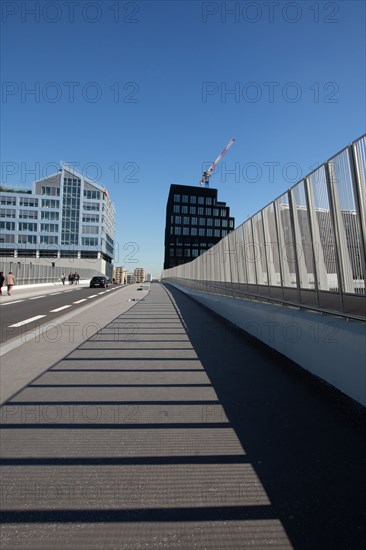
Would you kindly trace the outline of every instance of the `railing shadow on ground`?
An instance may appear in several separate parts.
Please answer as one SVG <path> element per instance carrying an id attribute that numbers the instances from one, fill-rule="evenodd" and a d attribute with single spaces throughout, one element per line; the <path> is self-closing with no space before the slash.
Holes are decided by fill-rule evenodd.
<path id="1" fill-rule="evenodd" d="M 294 548 L 361 548 L 364 542 L 362 513 L 365 445 L 361 427 L 362 410 L 351 401 L 276 354 L 261 346 L 176 289 L 169 287 L 167 307 L 141 302 L 115 320 L 22 390 L 4 407 L 9 416 L 3 431 L 14 432 L 14 438 L 2 459 L 6 486 L 3 495 L 3 521 L 24 535 L 30 523 L 40 531 L 46 523 L 73 531 L 83 522 L 92 534 L 96 528 L 108 540 L 108 523 L 121 535 L 121 548 L 136 548 L 146 540 L 146 548 L 158 548 L 163 539 L 172 548 L 193 548 L 203 535 L 202 522 L 207 522 L 209 547 L 235 549 L 243 548 L 255 539 L 261 549 L 275 542 L 279 548 L 289 548 L 281 523 Z M 166 368 L 162 350 L 178 351 L 171 368 Z M 129 338 L 115 338 L 115 325 L 122 324 Z M 30 484 L 25 495 L 16 494 L 21 479 Z M 188 383 L 181 378 L 189 374 L 207 378 Z M 35 417 L 42 406 L 48 408 L 49 418 Z M 22 411 L 26 413 L 26 422 L 12 422 Z M 141 350 L 141 357 L 125 358 L 137 348 Z M 152 384 L 147 380 L 149 374 L 163 377 Z M 140 325 L 138 333 L 131 332 L 131 322 Z M 172 322 L 169 330 L 160 325 L 166 319 Z M 192 351 L 196 357 L 183 356 L 186 350 Z M 105 384 L 93 377 L 106 376 Z M 91 379 L 78 380 L 83 372 Z M 91 549 L 99 543 L 89 539 Z M 131 536 L 131 524 L 138 528 Z M 117 385 L 118 376 L 125 383 Z"/>

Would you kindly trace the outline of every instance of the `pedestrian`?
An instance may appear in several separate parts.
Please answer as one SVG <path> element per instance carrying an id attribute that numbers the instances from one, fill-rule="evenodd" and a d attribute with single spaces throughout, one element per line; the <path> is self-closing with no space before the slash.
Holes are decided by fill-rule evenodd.
<path id="1" fill-rule="evenodd" d="M 79 283 L 80 277 L 78 273 L 76 272 L 74 275 L 74 280 L 76 285 L 80 284 Z"/>
<path id="2" fill-rule="evenodd" d="M 2 295 L 2 288 L 4 283 L 5 277 L 3 272 L 0 272 L 0 295 Z"/>
<path id="3" fill-rule="evenodd" d="M 66 277 L 64 273 L 63 273 L 61 278 L 63 286 L 64 284 L 65 286 Z"/>
<path id="4" fill-rule="evenodd" d="M 7 286 L 7 293 L 10 297 L 11 295 L 13 286 L 14 286 L 16 282 L 13 273 L 10 271 L 6 277 L 5 279 L 5 283 Z"/>

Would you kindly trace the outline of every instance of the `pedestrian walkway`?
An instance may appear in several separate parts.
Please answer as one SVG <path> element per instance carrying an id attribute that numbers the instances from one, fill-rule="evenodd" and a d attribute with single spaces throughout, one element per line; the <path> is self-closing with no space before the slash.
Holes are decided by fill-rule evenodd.
<path id="1" fill-rule="evenodd" d="M 360 425 L 360 409 L 294 366 L 281 363 L 278 357 L 256 346 L 242 334 L 181 293 L 154 283 L 149 294 L 15 395 L 2 409 L 3 430 L 1 439 L 3 528 L 0 550 L 33 549 L 103 550 L 176 549 L 240 550 L 246 548 L 361 548 L 364 540 L 363 491 L 365 446 Z"/>

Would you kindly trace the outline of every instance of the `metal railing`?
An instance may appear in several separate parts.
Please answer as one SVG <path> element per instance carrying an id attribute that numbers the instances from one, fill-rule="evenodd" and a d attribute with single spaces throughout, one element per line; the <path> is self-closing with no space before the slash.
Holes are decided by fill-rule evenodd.
<path id="1" fill-rule="evenodd" d="M 278 302 L 364 318 L 366 307 L 366 286 L 365 282 L 366 264 L 366 220 L 365 216 L 366 198 L 366 136 L 364 135 L 345 148 L 242 224 L 205 253 L 190 262 L 162 271 L 162 280 L 187 286 L 204 292 L 257 299 L 261 297 Z"/>

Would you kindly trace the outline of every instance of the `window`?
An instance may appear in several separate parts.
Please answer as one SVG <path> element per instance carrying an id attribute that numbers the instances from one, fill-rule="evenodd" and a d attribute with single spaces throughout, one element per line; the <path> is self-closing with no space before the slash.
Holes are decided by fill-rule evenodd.
<path id="1" fill-rule="evenodd" d="M 205 226 L 206 219 L 204 218 L 199 218 L 199 225 L 201 226 Z"/>
<path id="2" fill-rule="evenodd" d="M 189 235 L 189 227 L 183 227 L 183 235 Z"/>
<path id="3" fill-rule="evenodd" d="M 58 236 L 42 235 L 40 237 L 40 244 L 58 244 Z"/>
<path id="4" fill-rule="evenodd" d="M 38 207 L 38 199 L 34 198 L 30 198 L 22 197 L 19 200 L 19 204 L 20 206 L 29 207 Z M 56 202 L 58 202 L 57 200 Z"/>
<path id="5" fill-rule="evenodd" d="M 82 240 L 82 245 L 87 246 L 98 246 L 98 238 L 96 237 L 82 237 L 81 242 Z"/>
<path id="6" fill-rule="evenodd" d="M 99 211 L 99 203 L 83 203 L 83 209 L 87 211 Z"/>
<path id="7" fill-rule="evenodd" d="M 205 210 L 205 214 L 209 216 L 213 215 L 212 214 L 212 209 L 210 208 L 206 208 Z"/>
<path id="8" fill-rule="evenodd" d="M 213 224 L 213 220 L 212 218 L 208 218 L 207 221 L 207 226 L 210 226 L 210 228 Z"/>
<path id="9" fill-rule="evenodd" d="M 199 236 L 205 236 L 205 230 L 204 228 L 200 228 L 199 231 Z"/>
<path id="10" fill-rule="evenodd" d="M 203 205 L 204 203 L 204 197 L 200 196 L 199 198 L 198 196 L 198 204 L 199 204 Z"/>
<path id="11" fill-rule="evenodd" d="M 179 214 L 180 212 L 180 206 L 178 205 L 174 205 L 173 210 L 174 213 Z"/>
<path id="12" fill-rule="evenodd" d="M 183 220 L 183 222 L 185 225 L 189 225 L 190 223 L 190 218 L 188 217 L 184 217 Z"/>
<path id="13" fill-rule="evenodd" d="M 196 217 L 192 217 L 191 220 L 191 224 L 193 225 L 197 225 L 197 221 L 198 221 Z"/>
<path id="14" fill-rule="evenodd" d="M 214 208 L 213 211 L 213 215 L 215 216 L 219 216 L 219 210 L 218 208 Z"/>
<path id="15" fill-rule="evenodd" d="M 232 228 L 234 227 L 234 221 L 235 220 L 231 219 L 229 221 L 229 227 Z"/>
<path id="16" fill-rule="evenodd" d="M 214 236 L 216 237 L 220 237 L 220 230 L 216 229 L 214 231 Z"/>
<path id="17" fill-rule="evenodd" d="M 1 221 L 0 224 L 0 229 L 3 230 L 11 231 L 15 231 L 15 222 L 5 221 Z"/>
<path id="18" fill-rule="evenodd" d="M 169 253 L 170 257 L 174 257 L 174 248 L 170 248 Z"/>
<path id="19" fill-rule="evenodd" d="M 210 197 L 206 197 L 206 205 L 212 205 L 212 198 Z"/>
<path id="20" fill-rule="evenodd" d="M 98 233 L 98 226 L 94 226 L 90 225 L 92 226 L 83 226 L 82 229 L 82 233 L 85 234 L 92 234 L 97 235 Z"/>
<path id="21" fill-rule="evenodd" d="M 228 224 L 228 221 L 225 219 L 223 219 L 222 222 L 222 227 L 227 228 Z"/>
<path id="22" fill-rule="evenodd" d="M 4 205 L 9 206 L 15 206 L 16 204 L 16 199 L 15 197 L 3 196 L 1 199 L 0 204 L 4 206 Z"/>
<path id="23" fill-rule="evenodd" d="M 59 196 L 60 194 L 60 188 L 58 187 L 44 186 L 43 185 L 41 189 L 41 193 L 42 195 L 55 196 Z"/>
<path id="24" fill-rule="evenodd" d="M 37 225 L 36 223 L 32 223 L 20 222 L 18 224 L 18 230 L 21 231 L 27 231 L 36 232 L 37 230 Z"/>
<path id="25" fill-rule="evenodd" d="M 210 237 L 212 236 L 213 232 L 213 230 L 211 229 L 207 229 L 207 236 Z"/>
<path id="26" fill-rule="evenodd" d="M 42 199 L 42 203 L 41 201 L 42 208 L 59 208 L 59 200 L 49 199 Z"/>
<path id="27" fill-rule="evenodd" d="M 100 200 L 101 196 L 100 195 L 100 191 L 94 190 L 90 190 L 84 189 L 84 193 L 83 194 L 84 198 L 89 199 L 94 199 Z"/>
<path id="28" fill-rule="evenodd" d="M 184 257 L 190 257 L 190 249 L 185 249 L 184 252 Z"/>
<path id="29" fill-rule="evenodd" d="M 182 198 L 182 202 L 184 203 L 188 203 L 188 195 L 183 195 Z"/>
<path id="30" fill-rule="evenodd" d="M 181 248 L 177 248 L 176 251 L 176 256 L 178 257 L 182 257 L 182 250 Z"/>
<path id="31" fill-rule="evenodd" d="M 33 235 L 19 235 L 18 238 L 18 243 L 21 244 L 37 244 L 37 236 Z"/>
<path id="32" fill-rule="evenodd" d="M 198 214 L 200 215 L 204 215 L 204 208 L 202 207 L 198 207 Z"/>
<path id="33" fill-rule="evenodd" d="M 214 223 L 215 227 L 220 227 L 220 219 L 215 219 L 215 225 Z"/>
<path id="34" fill-rule="evenodd" d="M 192 226 L 191 231 L 191 236 L 197 236 L 197 228 L 193 228 Z"/>
<path id="35" fill-rule="evenodd" d="M 196 208 L 195 206 L 191 206 L 190 209 L 190 214 L 191 214 L 195 215 L 196 213 Z"/>
<path id="36" fill-rule="evenodd" d="M 19 210 L 19 218 L 22 219 L 37 219 L 38 217 L 38 212 L 34 210 Z"/>
<path id="37" fill-rule="evenodd" d="M 174 222 L 174 217 L 172 214 L 170 217 L 170 223 L 173 224 Z"/>
<path id="38" fill-rule="evenodd" d="M 188 206 L 182 206 L 182 214 L 187 214 L 188 212 Z"/>
<path id="39" fill-rule="evenodd" d="M 179 194 L 175 194 L 174 197 L 174 202 L 180 202 L 180 196 Z"/>
<path id="40" fill-rule="evenodd" d="M 192 257 L 198 257 L 199 253 L 200 252 L 196 249 L 192 249 L 191 253 L 192 255 Z"/>
<path id="41" fill-rule="evenodd" d="M 196 200 L 197 200 L 196 196 L 190 196 L 190 203 L 192 204 L 196 204 Z"/>
<path id="42" fill-rule="evenodd" d="M 221 217 L 226 217 L 227 213 L 226 215 L 226 209 L 221 209 L 220 212 L 221 213 Z"/>
<path id="43" fill-rule="evenodd" d="M 13 209 L 0 209 L 0 218 L 15 218 L 15 210 Z"/>
<path id="44" fill-rule="evenodd" d="M 175 229 L 175 235 L 181 235 L 181 227 L 177 226 L 173 229 Z"/>
<path id="45" fill-rule="evenodd" d="M 41 232 L 58 232 L 58 224 L 41 223 Z"/>
<path id="46" fill-rule="evenodd" d="M 99 223 L 99 215 L 97 214 L 87 214 L 82 216 L 82 222 L 87 223 Z M 53 214 L 52 212 L 49 214 Z M 58 219 L 58 218 L 59 217 L 55 218 Z"/>
<path id="47" fill-rule="evenodd" d="M 12 234 L 0 234 L 0 243 L 7 244 L 11 243 L 15 243 L 15 236 Z"/>
<path id="48" fill-rule="evenodd" d="M 176 224 L 180 224 L 182 223 L 181 219 L 182 220 L 181 216 L 175 216 L 175 222 Z"/>
<path id="49" fill-rule="evenodd" d="M 227 230 L 222 230 L 222 237 L 225 237 L 227 234 Z"/>

